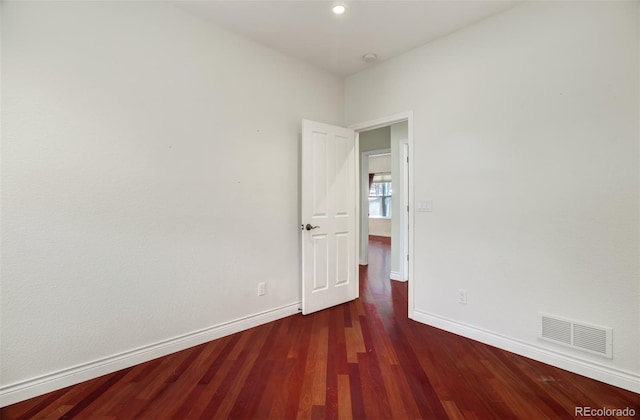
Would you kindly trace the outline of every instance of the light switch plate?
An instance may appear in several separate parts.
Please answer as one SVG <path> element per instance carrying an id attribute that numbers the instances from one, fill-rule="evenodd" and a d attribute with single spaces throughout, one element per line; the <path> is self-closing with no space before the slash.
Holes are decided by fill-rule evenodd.
<path id="1" fill-rule="evenodd" d="M 418 201 L 417 204 L 417 211 L 420 212 L 432 212 L 433 210 L 433 201 L 431 200 L 427 200 L 425 201 Z"/>

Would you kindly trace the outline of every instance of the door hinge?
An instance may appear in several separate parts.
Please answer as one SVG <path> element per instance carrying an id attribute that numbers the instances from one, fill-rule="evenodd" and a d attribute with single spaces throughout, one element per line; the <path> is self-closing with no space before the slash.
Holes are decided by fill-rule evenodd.
<path id="1" fill-rule="evenodd" d="M 407 261 L 409 261 L 409 254 L 407 254 Z"/>
<path id="2" fill-rule="evenodd" d="M 407 205 L 407 210 L 405 211 L 409 212 L 409 205 Z"/>
<path id="3" fill-rule="evenodd" d="M 406 162 L 409 163 L 409 158 L 407 155 Z"/>

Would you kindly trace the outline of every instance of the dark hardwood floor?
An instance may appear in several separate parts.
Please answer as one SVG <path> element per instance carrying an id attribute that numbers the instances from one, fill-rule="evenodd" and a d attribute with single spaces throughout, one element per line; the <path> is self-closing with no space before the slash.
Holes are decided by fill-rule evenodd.
<path id="1" fill-rule="evenodd" d="M 146 419 L 220 418 L 253 419 L 271 418 L 442 419 L 507 419 L 574 418 L 576 406 L 616 408 L 632 407 L 640 413 L 640 395 L 586 378 L 412 321 L 407 319 L 407 284 L 389 280 L 389 245 L 382 240 L 370 241 L 370 265 L 360 268 L 361 299 L 307 316 L 296 315 L 7 407 L 0 411 L 1 419 L 28 418 Z"/>

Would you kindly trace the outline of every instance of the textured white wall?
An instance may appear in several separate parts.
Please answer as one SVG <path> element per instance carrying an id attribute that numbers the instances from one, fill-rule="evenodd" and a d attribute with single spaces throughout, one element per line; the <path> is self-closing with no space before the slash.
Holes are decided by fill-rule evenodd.
<path id="1" fill-rule="evenodd" d="M 354 124 L 409 110 L 414 112 L 415 201 L 433 199 L 434 212 L 415 214 L 415 309 L 422 314 L 482 331 L 519 343 L 553 351 L 637 377 L 640 372 L 639 219 L 639 101 L 638 2 L 529 2 L 346 79 L 345 123 Z M 541 311 L 614 328 L 614 359 L 609 360 L 536 340 L 537 314 Z M 468 305 L 456 304 L 457 288 L 468 289 Z"/>
<path id="2" fill-rule="evenodd" d="M 298 196 L 299 136 L 302 117 L 341 125 L 343 88 L 341 79 L 215 27 L 161 2 L 5 2 L 2 6 L 2 210 L 1 384 L 12 384 L 299 301 Z M 257 297 L 257 282 L 267 281 L 267 296 Z"/>

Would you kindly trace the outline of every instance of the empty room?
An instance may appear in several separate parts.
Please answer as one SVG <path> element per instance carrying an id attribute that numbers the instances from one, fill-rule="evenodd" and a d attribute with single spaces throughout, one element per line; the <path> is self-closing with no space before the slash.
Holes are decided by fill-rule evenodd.
<path id="1" fill-rule="evenodd" d="M 640 414 L 640 1 L 370 1 L 188 1 L 1 1 L 0 6 L 0 418 L 180 419 L 185 418 L 392 418 L 637 418 Z"/>

